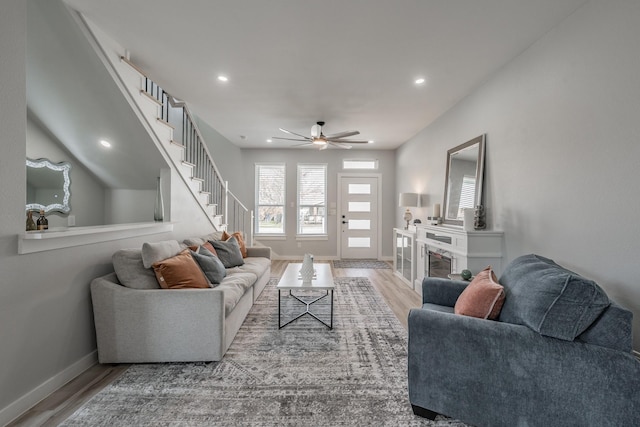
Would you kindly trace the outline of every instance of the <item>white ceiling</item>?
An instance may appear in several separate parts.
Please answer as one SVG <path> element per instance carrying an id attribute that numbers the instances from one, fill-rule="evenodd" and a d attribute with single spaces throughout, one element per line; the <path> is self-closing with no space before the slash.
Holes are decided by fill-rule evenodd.
<path id="1" fill-rule="evenodd" d="M 484 82 L 494 73 L 578 8 L 585 0 L 238 0 L 141 1 L 120 0 L 64 0 L 92 20 L 130 51 L 132 59 L 171 94 L 188 102 L 196 113 L 230 141 L 241 147 L 287 147 L 294 143 L 281 142 L 265 143 L 272 136 L 287 136 L 277 129 L 282 127 L 307 136 L 316 120 L 326 121 L 325 134 L 358 129 L 363 139 L 376 141 L 366 147 L 378 149 L 394 149 L 409 139 Z M 218 73 L 228 76 L 229 82 L 223 84 L 216 79 Z M 415 86 L 414 81 L 418 76 L 427 79 L 423 86 Z"/>

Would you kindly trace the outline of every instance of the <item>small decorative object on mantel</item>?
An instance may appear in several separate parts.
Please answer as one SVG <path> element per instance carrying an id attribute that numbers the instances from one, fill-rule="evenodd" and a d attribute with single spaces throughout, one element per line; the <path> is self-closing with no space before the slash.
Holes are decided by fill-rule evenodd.
<path id="1" fill-rule="evenodd" d="M 467 281 L 471 280 L 472 276 L 472 272 L 470 270 L 466 269 L 465 269 L 461 271 L 461 277 L 462 279 Z"/>
<path id="2" fill-rule="evenodd" d="M 36 224 L 33 218 L 33 213 L 32 211 L 28 211 L 27 214 L 26 227 L 26 231 L 33 231 L 37 230 Z"/>
<path id="3" fill-rule="evenodd" d="M 159 176 L 157 179 L 157 191 L 155 204 L 154 211 L 154 220 L 158 222 L 162 222 L 164 218 L 164 208 L 161 187 L 161 179 Z"/>
<path id="4" fill-rule="evenodd" d="M 442 223 L 441 212 L 441 205 L 439 204 L 435 204 L 433 208 L 433 215 L 428 217 L 427 218 L 431 226 L 432 225 L 438 225 Z"/>
<path id="5" fill-rule="evenodd" d="M 413 218 L 412 214 L 409 208 L 412 207 L 419 207 L 419 194 L 415 193 L 399 193 L 399 206 L 407 208 L 402 218 L 406 221 L 405 231 L 409 229 L 410 222 Z"/>
<path id="6" fill-rule="evenodd" d="M 477 230 L 481 230 L 486 228 L 485 215 L 485 211 L 483 206 L 478 204 L 475 208 L 475 213 L 474 228 Z"/>
<path id="7" fill-rule="evenodd" d="M 309 283 L 312 281 L 314 274 L 313 259 L 313 255 L 309 254 L 305 254 L 300 272 L 300 276 L 304 284 Z"/>

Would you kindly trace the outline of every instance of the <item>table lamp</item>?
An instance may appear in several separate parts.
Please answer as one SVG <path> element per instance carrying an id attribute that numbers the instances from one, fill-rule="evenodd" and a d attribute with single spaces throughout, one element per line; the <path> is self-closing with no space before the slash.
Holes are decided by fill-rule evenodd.
<path id="1" fill-rule="evenodd" d="M 411 212 L 409 208 L 412 207 L 418 207 L 419 195 L 416 193 L 399 193 L 399 206 L 407 208 L 404 214 L 403 218 L 406 222 L 406 226 L 405 229 L 408 229 L 410 221 L 413 217 Z"/>

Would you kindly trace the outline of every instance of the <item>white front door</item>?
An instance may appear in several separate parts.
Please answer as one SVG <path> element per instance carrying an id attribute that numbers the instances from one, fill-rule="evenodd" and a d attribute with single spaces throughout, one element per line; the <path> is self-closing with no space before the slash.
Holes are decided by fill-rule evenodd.
<path id="1" fill-rule="evenodd" d="M 338 216 L 341 231 L 340 244 L 340 257 L 344 259 L 378 259 L 379 219 L 379 176 L 375 175 L 361 176 L 339 176 L 340 196 L 340 204 Z"/>

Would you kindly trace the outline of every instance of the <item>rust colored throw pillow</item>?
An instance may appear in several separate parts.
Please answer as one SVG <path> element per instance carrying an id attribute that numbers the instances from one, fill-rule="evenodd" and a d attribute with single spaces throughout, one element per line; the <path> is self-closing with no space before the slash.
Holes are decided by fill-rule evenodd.
<path id="1" fill-rule="evenodd" d="M 202 248 L 203 247 L 208 250 L 214 255 L 217 256 L 216 250 L 210 242 L 206 241 L 206 242 L 202 244 Z"/>
<path id="2" fill-rule="evenodd" d="M 203 288 L 209 288 L 210 284 L 199 266 L 190 254 L 189 249 L 185 249 L 176 256 L 157 262 L 152 265 L 157 279 L 161 287 L 166 289 Z"/>
<path id="3" fill-rule="evenodd" d="M 231 237 L 235 237 L 239 245 L 241 253 L 243 258 L 247 258 L 247 252 L 245 243 L 243 239 L 242 234 L 241 232 L 235 232 L 230 235 L 225 231 L 224 230 L 221 240 L 226 241 Z"/>
<path id="4" fill-rule="evenodd" d="M 505 299 L 504 287 L 498 283 L 498 280 L 490 265 L 482 271 L 481 270 L 461 294 L 457 300 L 453 311 L 458 314 L 485 319 L 489 319 L 493 320 L 497 319 Z"/>

